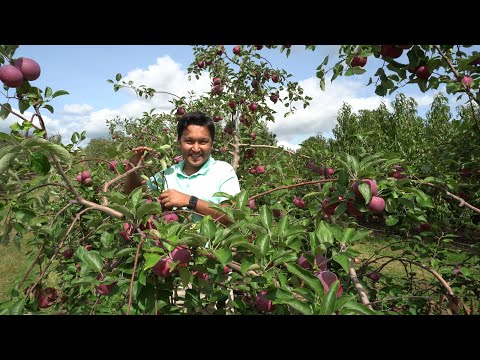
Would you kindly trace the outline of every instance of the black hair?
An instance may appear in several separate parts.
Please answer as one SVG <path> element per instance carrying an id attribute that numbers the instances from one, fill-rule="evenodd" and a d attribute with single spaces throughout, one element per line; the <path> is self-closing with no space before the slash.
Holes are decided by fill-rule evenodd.
<path id="1" fill-rule="evenodd" d="M 214 122 L 211 117 L 209 117 L 203 113 L 199 111 L 190 112 L 185 114 L 179 118 L 177 125 L 177 139 L 179 142 L 182 135 L 184 131 L 189 125 L 193 125 L 206 126 L 208 129 L 213 143 L 215 135 L 215 127 Z"/>

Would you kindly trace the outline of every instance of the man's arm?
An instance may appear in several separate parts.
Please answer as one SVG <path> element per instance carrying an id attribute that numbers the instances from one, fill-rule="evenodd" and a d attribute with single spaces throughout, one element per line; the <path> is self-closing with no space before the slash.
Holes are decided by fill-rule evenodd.
<path id="1" fill-rule="evenodd" d="M 176 208 L 186 207 L 189 205 L 190 195 L 178 191 L 176 190 L 170 189 L 163 192 L 160 196 L 161 201 L 162 205 L 167 208 L 178 207 Z M 198 199 L 197 204 L 193 210 L 198 213 L 205 216 L 209 215 L 215 220 L 228 227 L 232 222 L 230 218 L 226 215 L 209 206 L 214 204 L 214 203 Z"/>
<path id="2" fill-rule="evenodd" d="M 126 194 L 130 194 L 133 190 L 140 186 L 144 184 L 140 175 L 136 172 L 132 172 L 126 176 L 124 184 L 124 190 Z M 146 147 L 139 147 L 132 149 L 135 153 L 129 160 L 132 164 L 136 166 L 140 160 L 145 150 L 146 151 L 150 151 L 153 149 Z"/>

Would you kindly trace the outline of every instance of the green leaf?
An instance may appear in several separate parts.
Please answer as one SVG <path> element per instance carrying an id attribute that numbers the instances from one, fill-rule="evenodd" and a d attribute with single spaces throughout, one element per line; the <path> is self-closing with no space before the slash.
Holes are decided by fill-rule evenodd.
<path id="1" fill-rule="evenodd" d="M 143 269 L 146 270 L 156 265 L 160 259 L 161 259 L 162 255 L 157 253 L 144 253 L 144 256 L 146 260 Z"/>
<path id="2" fill-rule="evenodd" d="M 422 207 L 430 208 L 434 208 L 434 205 L 431 198 L 429 197 L 425 198 L 418 196 L 416 198 L 416 202 Z"/>
<path id="3" fill-rule="evenodd" d="M 277 231 L 278 231 L 278 235 L 280 238 L 284 238 L 286 235 L 286 231 L 288 230 L 289 226 L 289 217 L 287 216 L 283 216 L 285 217 L 282 217 L 278 224 Z"/>
<path id="4" fill-rule="evenodd" d="M 18 154 L 19 150 L 20 152 L 21 150 L 20 146 L 16 145 L 8 145 L 1 148 L 0 149 L 0 158 L 2 158 L 5 154 L 10 153 L 14 153 Z"/>
<path id="5" fill-rule="evenodd" d="M 139 204 L 142 199 L 142 193 L 143 189 L 140 187 L 138 187 L 131 193 L 129 197 L 131 200 L 132 208 L 135 209 L 136 209 L 138 204 Z"/>
<path id="6" fill-rule="evenodd" d="M 105 249 L 109 249 L 111 247 L 114 240 L 114 236 L 113 232 L 104 231 L 101 233 L 101 237 L 100 239 L 102 244 Z M 97 230 L 98 232 L 98 229 Z"/>
<path id="7" fill-rule="evenodd" d="M 20 99 L 19 98 L 18 102 L 20 113 L 23 114 L 30 106 L 30 105 L 27 101 Z"/>
<path id="8" fill-rule="evenodd" d="M 26 298 L 22 298 L 14 303 L 9 310 L 9 314 L 12 315 L 19 315 L 23 314 L 25 306 L 26 300 Z"/>
<path id="9" fill-rule="evenodd" d="M 89 267 L 98 272 L 100 272 L 103 267 L 103 260 L 99 253 L 96 251 L 91 250 L 93 251 L 85 251 L 87 252 L 83 254 L 83 260 L 87 263 Z"/>
<path id="10" fill-rule="evenodd" d="M 30 156 L 30 164 L 32 169 L 36 172 L 42 175 L 46 175 L 49 171 L 51 167 L 51 163 L 50 165 L 48 158 L 46 156 L 39 152 L 32 152 Z"/>
<path id="11" fill-rule="evenodd" d="M 317 225 L 315 232 L 315 234 L 317 238 L 321 244 L 324 243 L 333 244 L 333 235 L 328 225 L 322 220 Z"/>
<path id="12" fill-rule="evenodd" d="M 232 261 L 232 253 L 229 249 L 221 248 L 222 249 L 214 250 L 214 253 L 217 258 L 222 264 L 222 265 L 226 265 L 228 263 Z"/>
<path id="13" fill-rule="evenodd" d="M 320 308 L 320 315 L 332 315 L 334 311 L 335 307 L 336 300 L 336 296 L 340 282 L 337 279 L 330 287 L 328 291 L 325 295 L 322 301 Z"/>
<path id="14" fill-rule="evenodd" d="M 17 154 L 12 153 L 8 153 L 0 159 L 0 175 L 7 171 L 12 161 L 17 155 Z"/>
<path id="15" fill-rule="evenodd" d="M 136 252 L 136 248 L 125 248 L 123 249 L 122 249 L 117 252 L 114 257 L 121 257 L 125 255 L 130 255 L 128 254 L 134 253 Z"/>
<path id="16" fill-rule="evenodd" d="M 385 96 L 387 94 L 387 90 L 389 90 L 382 85 L 384 84 L 381 84 L 377 86 L 375 90 L 375 93 L 380 96 Z"/>
<path id="17" fill-rule="evenodd" d="M 263 256 L 263 254 L 259 247 L 246 241 L 243 241 L 235 243 L 231 246 L 233 246 L 237 248 L 239 247 L 244 248 L 251 252 L 257 258 L 262 258 Z"/>
<path id="18" fill-rule="evenodd" d="M 342 266 L 343 270 L 347 273 L 349 272 L 349 265 L 350 261 L 348 257 L 346 255 L 340 254 L 338 254 L 333 256 L 333 260 Z"/>
<path id="19" fill-rule="evenodd" d="M 117 73 L 116 76 L 116 81 L 120 81 L 122 78 L 122 77 L 121 73 Z"/>
<path id="20" fill-rule="evenodd" d="M 357 158 L 348 154 L 347 153 L 346 160 L 347 158 L 347 163 L 349 164 L 351 169 L 356 173 L 359 171 L 359 162 Z"/>
<path id="21" fill-rule="evenodd" d="M 242 191 L 235 196 L 236 203 L 237 205 L 237 209 L 242 209 L 247 205 L 248 201 L 248 192 L 244 190 L 245 191 Z"/>
<path id="22" fill-rule="evenodd" d="M 211 217 L 212 216 L 206 216 L 201 220 L 200 229 L 200 233 L 209 241 L 213 239 L 215 235 L 216 231 L 216 227 Z"/>
<path id="23" fill-rule="evenodd" d="M 263 225 L 268 231 L 270 234 L 270 231 L 273 219 L 273 215 L 271 209 L 266 205 L 262 205 L 260 209 L 260 218 Z"/>
<path id="24" fill-rule="evenodd" d="M 387 226 L 393 226 L 399 222 L 399 218 L 398 215 L 390 215 L 386 218 L 385 222 Z"/>
<path id="25" fill-rule="evenodd" d="M 296 264 L 284 263 L 288 271 L 298 277 L 302 280 L 312 289 L 318 294 L 323 294 L 324 290 L 322 284 L 318 278 L 308 271 L 302 268 Z"/>
<path id="26" fill-rule="evenodd" d="M 355 301 L 351 301 L 346 303 L 345 303 L 342 308 L 343 309 L 347 309 L 352 310 L 356 313 L 358 314 L 371 315 L 375 315 L 375 312 L 371 310 L 364 305 L 356 302 Z"/>
<path id="27" fill-rule="evenodd" d="M 137 219 L 141 219 L 147 214 L 161 214 L 162 212 L 161 204 L 157 202 L 146 203 L 146 202 L 139 206 L 135 214 Z"/>
<path id="28" fill-rule="evenodd" d="M 130 212 L 129 208 L 126 207 L 118 204 L 112 203 L 108 205 L 110 206 L 109 207 L 121 213 L 128 219 L 133 219 L 133 216 L 132 212 Z"/>
<path id="29" fill-rule="evenodd" d="M 325 91 L 325 78 L 322 78 L 320 82 L 320 87 L 322 91 Z"/>
<path id="30" fill-rule="evenodd" d="M 313 314 L 313 310 L 310 304 L 305 303 L 299 300 L 292 298 L 288 299 L 284 298 L 276 298 L 275 301 L 276 304 L 285 304 L 304 315 L 311 315 Z"/>
<path id="31" fill-rule="evenodd" d="M 52 95 L 52 99 L 58 96 L 64 95 L 68 95 L 70 93 L 67 91 L 63 90 L 59 90 L 57 91 Z"/>
<path id="32" fill-rule="evenodd" d="M 270 239 L 269 235 L 268 235 L 264 234 L 266 235 L 261 235 L 256 238 L 255 241 L 255 245 L 257 245 L 262 252 L 263 254 L 267 254 L 269 250 L 270 240 Z"/>
<path id="33" fill-rule="evenodd" d="M 353 74 L 358 75 L 362 74 L 366 72 L 366 69 L 365 69 L 361 67 L 357 66 L 352 68 L 351 67 Z"/>
<path id="34" fill-rule="evenodd" d="M 365 182 L 361 182 L 358 186 L 358 189 L 361 194 L 365 200 L 367 205 L 368 204 L 371 200 L 372 195 L 370 186 L 366 183 Z"/>
<path id="35" fill-rule="evenodd" d="M 4 103 L 0 108 L 0 118 L 3 120 L 7 118 L 10 114 L 12 110 L 11 105 L 8 103 Z"/>
<path id="36" fill-rule="evenodd" d="M 52 90 L 51 88 L 47 86 L 45 89 L 45 97 L 50 97 L 52 94 Z"/>
<path id="37" fill-rule="evenodd" d="M 43 109 L 44 108 L 48 110 L 53 114 L 54 113 L 54 109 L 51 105 L 45 104 L 47 105 L 43 105 Z"/>
<path id="38" fill-rule="evenodd" d="M 57 144 L 52 143 L 46 139 L 40 138 L 29 138 L 22 141 L 21 145 L 26 146 L 24 147 L 32 148 L 37 146 L 45 150 L 58 157 L 60 161 L 64 162 L 66 164 L 71 164 L 71 156 L 68 150 L 62 146 Z"/>

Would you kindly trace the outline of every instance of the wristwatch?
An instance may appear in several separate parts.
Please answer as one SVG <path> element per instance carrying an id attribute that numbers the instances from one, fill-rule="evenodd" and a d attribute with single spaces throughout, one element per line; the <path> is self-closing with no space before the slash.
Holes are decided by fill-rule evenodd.
<path id="1" fill-rule="evenodd" d="M 192 195 L 189 200 L 189 203 L 187 207 L 190 209 L 194 209 L 196 207 L 198 200 L 198 198 Z"/>

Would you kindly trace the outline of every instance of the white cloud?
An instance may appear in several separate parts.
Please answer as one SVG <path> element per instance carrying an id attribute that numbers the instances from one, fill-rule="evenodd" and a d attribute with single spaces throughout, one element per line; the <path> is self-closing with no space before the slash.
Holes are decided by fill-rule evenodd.
<path id="1" fill-rule="evenodd" d="M 78 115 L 88 115 L 93 109 L 93 107 L 87 104 L 68 104 L 64 106 L 63 111 L 65 114 Z"/>
<path id="2" fill-rule="evenodd" d="M 278 101 L 274 108 L 278 113 L 276 116 L 275 123 L 268 123 L 269 129 L 277 135 L 277 140 L 287 147 L 293 148 L 309 137 L 321 132 L 325 137 L 335 126 L 338 112 L 344 102 L 352 106 L 352 111 L 357 112 L 362 109 L 376 109 L 383 101 L 388 107 L 390 104 L 389 100 L 378 96 L 363 97 L 357 96 L 364 85 L 361 81 L 356 81 L 345 79 L 338 79 L 334 82 L 327 85 L 325 91 L 320 90 L 319 80 L 315 78 L 310 78 L 299 82 L 299 85 L 304 89 L 304 93 L 314 99 L 310 101 L 310 105 L 305 110 L 301 104 L 296 104 L 297 109 L 295 113 L 285 118 L 284 115 L 286 107 Z"/>

